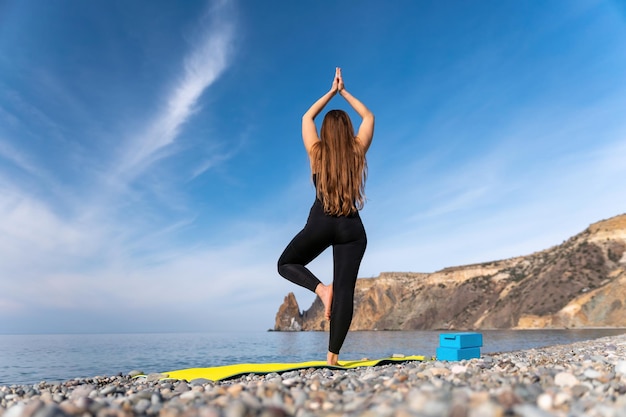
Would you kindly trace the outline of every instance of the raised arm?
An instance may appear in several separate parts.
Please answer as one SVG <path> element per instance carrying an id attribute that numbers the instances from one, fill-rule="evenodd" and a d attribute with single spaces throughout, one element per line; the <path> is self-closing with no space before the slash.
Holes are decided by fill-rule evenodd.
<path id="1" fill-rule="evenodd" d="M 305 148 L 308 154 L 310 155 L 311 149 L 315 143 L 320 141 L 314 120 L 327 104 L 336 94 L 338 91 L 340 70 L 337 67 L 333 82 L 330 90 L 316 101 L 307 111 L 302 118 L 302 135 Z"/>
<path id="2" fill-rule="evenodd" d="M 353 96 L 345 89 L 340 69 L 337 70 L 338 84 L 338 89 L 339 93 L 359 115 L 362 119 L 357 135 L 356 139 L 364 149 L 365 153 L 369 148 L 373 139 L 375 119 L 374 115 L 362 102 Z"/>

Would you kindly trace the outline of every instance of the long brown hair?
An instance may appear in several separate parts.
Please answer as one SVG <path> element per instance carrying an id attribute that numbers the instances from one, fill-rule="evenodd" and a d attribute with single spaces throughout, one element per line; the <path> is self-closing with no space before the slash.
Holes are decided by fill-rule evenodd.
<path id="1" fill-rule="evenodd" d="M 322 201 L 325 213 L 332 215 L 348 215 L 363 208 L 365 200 L 364 186 L 367 175 L 367 166 L 364 149 L 356 140 L 352 123 L 347 113 L 341 110 L 331 110 L 324 117 L 321 128 L 320 141 L 314 144 L 312 151 L 313 170 L 317 177 L 316 185 L 317 197 Z"/>

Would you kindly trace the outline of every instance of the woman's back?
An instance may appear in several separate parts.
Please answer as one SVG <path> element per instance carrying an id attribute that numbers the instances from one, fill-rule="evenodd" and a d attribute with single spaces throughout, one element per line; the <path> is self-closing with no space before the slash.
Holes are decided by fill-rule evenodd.
<path id="1" fill-rule="evenodd" d="M 312 170 L 316 177 L 316 185 L 317 195 L 324 205 L 324 211 L 330 215 L 347 215 L 362 208 L 365 200 L 364 186 L 367 175 L 367 165 L 365 157 L 365 151 L 356 140 L 350 119 L 346 112 L 339 110 L 331 110 L 326 115 L 322 124 L 320 140 L 313 145 L 310 153 Z"/>

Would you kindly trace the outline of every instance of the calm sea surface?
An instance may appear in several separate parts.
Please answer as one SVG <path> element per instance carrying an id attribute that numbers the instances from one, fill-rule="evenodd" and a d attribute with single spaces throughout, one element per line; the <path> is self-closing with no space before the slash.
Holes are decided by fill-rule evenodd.
<path id="1" fill-rule="evenodd" d="M 148 373 L 195 367 L 207 367 L 237 363 L 260 362 L 294 362 L 325 359 L 329 334 L 321 332 L 249 332 L 245 333 L 92 334 L 50 335 L 0 335 L 0 385 L 15 384 L 32 384 L 42 381 L 58 381 L 81 377 L 112 375 L 138 369 Z M 395 354 L 434 356 L 439 339 L 440 331 L 405 331 L 401 332 L 350 332 L 340 355 L 343 360 L 384 357 Z M 626 329 L 595 329 L 587 330 L 482 331 L 484 344 L 481 353 L 490 353 L 518 350 L 560 344 L 564 344 L 606 336 L 626 333 Z"/>

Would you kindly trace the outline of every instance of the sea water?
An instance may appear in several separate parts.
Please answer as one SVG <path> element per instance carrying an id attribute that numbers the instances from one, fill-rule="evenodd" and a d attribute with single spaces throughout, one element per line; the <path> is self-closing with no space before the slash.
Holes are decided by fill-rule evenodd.
<path id="1" fill-rule="evenodd" d="M 240 363 L 295 362 L 325 359 L 329 333 L 321 332 L 246 332 L 242 333 L 177 333 L 155 334 L 82 334 L 0 335 L 0 385 L 17 384 L 34 384 L 44 380 L 49 382 L 98 376 L 111 376 L 120 373 L 125 374 L 136 369 L 148 373 L 195 367 L 206 367 Z M 364 332 L 350 332 L 342 349 L 340 358 L 346 360 L 385 358 L 393 354 L 434 356 L 439 342 L 440 331 L 370 331 Z M 626 329 L 587 329 L 583 330 L 514 330 L 480 331 L 483 335 L 482 354 L 527 349 L 567 343 L 626 333 Z"/>

